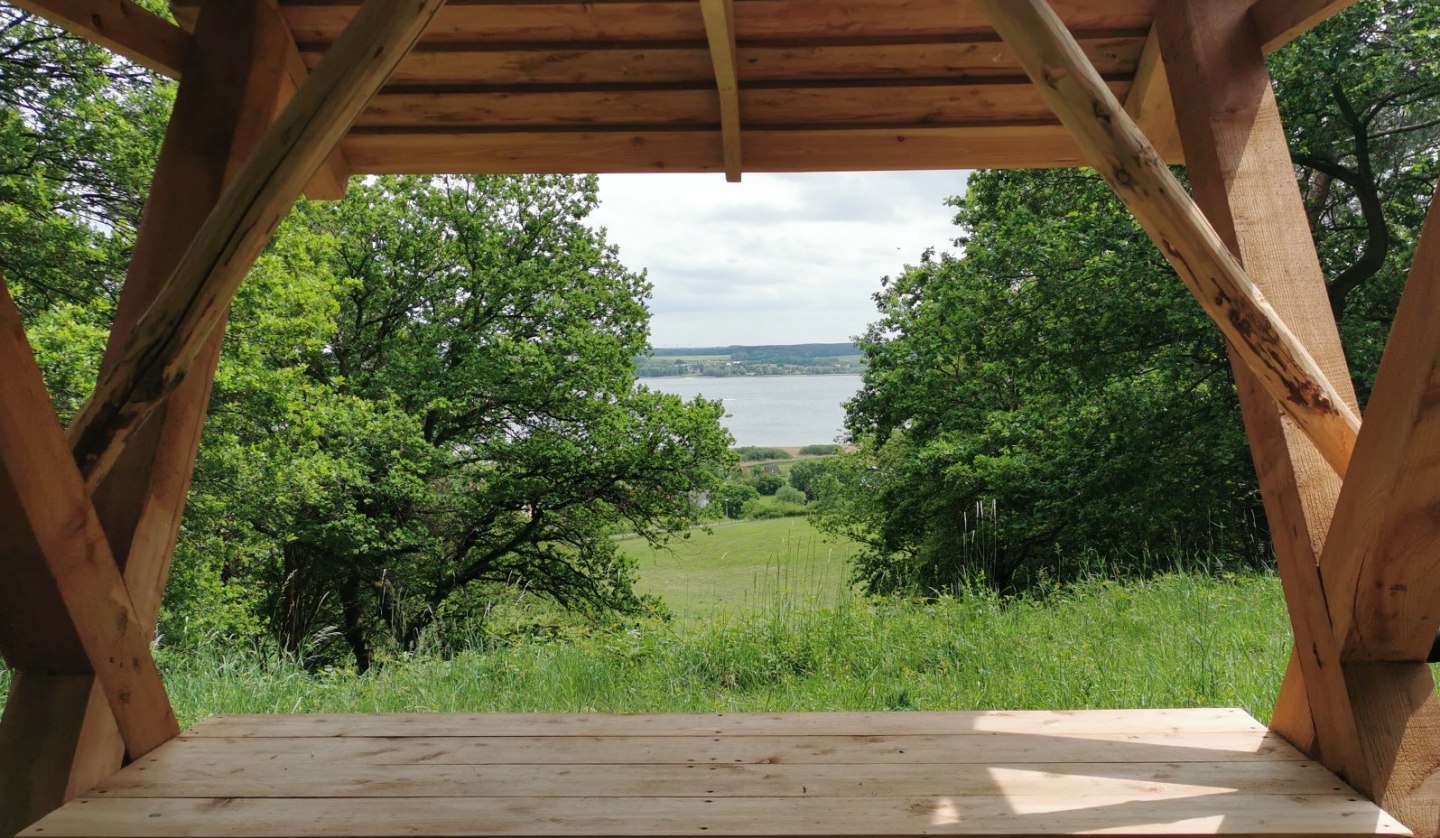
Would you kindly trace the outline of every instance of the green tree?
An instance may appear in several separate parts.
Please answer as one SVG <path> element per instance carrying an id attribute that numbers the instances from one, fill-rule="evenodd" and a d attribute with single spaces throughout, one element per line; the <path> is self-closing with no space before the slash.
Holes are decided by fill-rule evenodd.
<path id="1" fill-rule="evenodd" d="M 803 460 L 796 463 L 791 467 L 788 477 L 788 481 L 791 486 L 803 492 L 808 501 L 813 501 L 818 499 L 825 482 L 824 477 L 832 471 L 833 464 L 830 458 Z"/>
<path id="2" fill-rule="evenodd" d="M 439 613 L 464 613 L 464 599 L 495 586 L 519 586 L 575 609 L 635 609 L 630 567 L 610 537 L 620 527 L 657 542 L 699 520 L 692 497 L 715 489 L 732 459 L 719 405 L 637 389 L 632 359 L 646 348 L 648 283 L 619 263 L 614 250 L 583 221 L 597 202 L 593 178 L 389 178 L 355 186 L 341 203 L 304 205 L 283 229 L 236 316 L 234 364 L 217 386 L 203 486 L 231 511 L 252 546 L 240 574 L 262 583 L 264 614 L 286 646 L 299 651 L 333 625 L 363 671 L 381 640 L 412 650 Z"/>
<path id="3" fill-rule="evenodd" d="M 751 477 L 751 483 L 761 496 L 772 496 L 782 487 L 786 485 L 785 479 L 781 475 L 760 471 Z"/>
<path id="4" fill-rule="evenodd" d="M 880 316 L 860 341 L 868 362 L 861 393 L 848 405 L 847 428 L 860 451 L 836 464 L 839 496 L 825 500 L 822 522 L 865 543 L 856 575 L 873 590 L 936 591 L 981 578 L 1003 592 L 1104 568 L 1159 569 L 1196 551 L 1250 562 L 1268 558 L 1268 540 L 1221 338 L 1130 217 L 1093 173 L 1082 171 L 984 172 L 973 176 L 957 215 L 965 255 L 927 259 L 887 282 L 876 298 Z M 1440 141 L 1440 6 L 1409 0 L 1362 3 L 1274 58 L 1274 74 L 1336 311 L 1361 390 L 1373 375 L 1437 170 Z"/>

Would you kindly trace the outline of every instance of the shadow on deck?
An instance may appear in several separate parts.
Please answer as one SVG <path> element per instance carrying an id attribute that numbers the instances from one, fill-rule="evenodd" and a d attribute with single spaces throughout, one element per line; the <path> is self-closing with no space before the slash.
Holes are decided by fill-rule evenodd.
<path id="1" fill-rule="evenodd" d="M 1058 835 L 1099 832 L 1130 835 L 1409 835 L 1407 829 L 1238 709 L 1144 711 L 754 714 L 613 716 L 471 715 L 230 717 L 207 720 L 21 834 L 30 838 L 77 836 L 599 836 Z"/>

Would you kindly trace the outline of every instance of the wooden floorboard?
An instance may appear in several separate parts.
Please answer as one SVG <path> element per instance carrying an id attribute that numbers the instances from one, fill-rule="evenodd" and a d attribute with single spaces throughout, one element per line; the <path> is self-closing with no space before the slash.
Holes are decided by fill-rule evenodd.
<path id="1" fill-rule="evenodd" d="M 30 838 L 78 836 L 290 836 L 691 836 L 946 835 L 1040 836 L 1091 833 L 1142 835 L 1407 835 L 1405 828 L 1238 709 L 986 713 L 684 714 L 635 716 L 457 715 L 237 717 L 209 719 L 24 832 Z"/>

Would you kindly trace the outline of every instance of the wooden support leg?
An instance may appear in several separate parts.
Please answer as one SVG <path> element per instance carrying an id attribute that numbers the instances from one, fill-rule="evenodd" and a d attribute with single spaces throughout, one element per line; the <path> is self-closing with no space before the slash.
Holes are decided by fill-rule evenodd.
<path id="1" fill-rule="evenodd" d="M 1157 24 L 1195 198 L 1289 326 L 1316 357 L 1329 379 L 1353 407 L 1355 397 L 1289 156 L 1260 42 L 1248 18 L 1249 0 L 1178 0 L 1157 10 Z M 1273 400 L 1257 387 L 1248 371 L 1236 365 L 1238 388 L 1297 639 L 1298 666 L 1291 666 L 1286 695 L 1278 705 L 1273 727 L 1299 745 L 1310 745 L 1311 720 L 1295 714 L 1309 711 L 1326 764 L 1354 780 L 1363 770 L 1317 566 L 1341 484 L 1305 437 L 1283 418 Z M 1297 687 L 1305 690 L 1304 700 L 1293 694 Z"/>
<path id="2" fill-rule="evenodd" d="M 288 45 L 289 35 L 272 4 L 266 0 L 209 2 L 197 29 L 164 144 L 102 367 L 108 369 L 231 178 L 267 128 L 284 85 L 282 65 L 272 58 Z M 147 426 L 110 477 L 92 497 L 146 635 L 153 632 L 188 489 L 222 336 L 216 333 L 198 361 L 196 373 L 186 380 L 159 417 Z M 0 765 L 25 766 L 22 777 L 0 773 L 0 811 L 13 815 L 0 821 L 0 838 L 4 838 L 117 771 L 125 750 L 112 715 L 87 674 L 60 679 L 20 673 L 0 727 Z M 34 736 L 66 737 L 72 728 L 77 734 L 56 743 L 52 758 L 30 761 L 11 755 L 36 753 Z M 81 692 L 91 697 L 81 701 L 71 699 Z"/>

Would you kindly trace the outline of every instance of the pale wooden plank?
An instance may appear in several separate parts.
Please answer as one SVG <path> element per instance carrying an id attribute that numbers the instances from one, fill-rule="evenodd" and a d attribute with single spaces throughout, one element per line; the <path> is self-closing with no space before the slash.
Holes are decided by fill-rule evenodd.
<path id="1" fill-rule="evenodd" d="M 340 40 L 265 135 L 208 218 L 137 329 L 120 360 L 101 381 L 91 399 L 72 421 L 68 435 L 88 485 L 99 484 L 130 436 L 178 385 L 226 313 L 237 287 L 305 185 L 445 1 L 424 0 L 400 6 L 378 0 L 368 0 Z"/>
<path id="2" fill-rule="evenodd" d="M 740 101 L 736 68 L 737 56 L 733 0 L 699 0 L 714 73 L 715 85 L 718 98 L 724 168 L 727 182 L 740 182 L 742 173 L 742 146 Z"/>
<path id="3" fill-rule="evenodd" d="M 1354 468 L 1341 490 L 1330 537 L 1322 554 L 1321 567 L 1333 630 L 1343 645 L 1342 658 L 1348 662 L 1425 661 L 1440 626 L 1440 520 L 1434 513 L 1440 501 L 1440 347 L 1440 329 L 1435 328 L 1435 312 L 1440 309 L 1440 201 L 1432 201 L 1367 408 L 1365 428 L 1358 440 Z"/>
<path id="4" fill-rule="evenodd" d="M 143 67 L 170 78 L 179 78 L 189 49 L 189 35 L 172 23 L 129 0 L 11 0 L 12 5 L 38 15 L 76 35 L 106 48 Z"/>
<path id="5" fill-rule="evenodd" d="M 1288 146 L 1257 37 L 1246 17 L 1246 0 L 1178 2 L 1162 7 L 1157 20 L 1196 199 L 1221 235 L 1272 300 L 1282 318 L 1310 350 L 1348 405 L 1357 404 L 1299 191 L 1290 170 Z M 1238 390 L 1297 641 L 1298 666 L 1292 666 L 1272 724 L 1298 745 L 1310 746 L 1318 735 L 1326 764 L 1358 782 L 1363 769 L 1317 568 L 1317 559 L 1328 534 L 1341 483 L 1308 439 L 1286 423 L 1272 400 L 1242 365 L 1236 367 Z M 1302 699 L 1293 695 L 1298 688 L 1309 693 Z"/>
<path id="6" fill-rule="evenodd" d="M 1069 31 L 1044 0 L 977 0 L 1006 42 L 1010 44 L 1056 114 L 1073 133 L 1090 161 L 1112 186 L 1246 364 L 1290 417 L 1305 431 L 1330 464 L 1342 478 L 1349 462 L 1359 424 L 1357 412 L 1347 403 L 1306 348 L 1275 311 L 1079 49 Z"/>
<path id="7" fill-rule="evenodd" d="M 209 762 L 176 758 L 174 754 L 160 761 L 127 769 L 107 779 L 88 796 L 167 798 L 196 797 L 636 797 L 823 797 L 982 796 L 995 792 L 997 775 L 1029 775 L 1030 781 L 1006 788 L 1011 797 L 1038 798 L 1115 794 L 1161 799 L 1215 793 L 1304 795 L 1353 794 L 1347 786 L 1317 764 L 1305 761 L 1151 763 L 1016 763 L 943 769 L 927 764 L 872 764 L 864 766 L 825 764 L 718 765 L 628 764 L 590 765 L 454 765 L 276 764 L 275 760 Z"/>
<path id="8" fill-rule="evenodd" d="M 1251 8 L 1250 15 L 1265 52 L 1272 52 L 1291 42 L 1305 32 L 1315 27 L 1354 4 L 1355 0 L 1256 0 Z"/>
<path id="9" fill-rule="evenodd" d="M 475 129 L 483 128 L 530 129 L 572 128 L 604 130 L 607 126 L 723 128 L 727 124 L 713 89 L 694 87 L 690 89 L 621 90 L 525 89 L 472 92 L 386 92 L 379 94 L 355 124 L 360 127 L 396 130 L 424 130 L 426 126 Z M 806 85 L 769 85 L 738 90 L 735 103 L 739 111 L 732 117 L 752 129 L 878 125 L 922 128 L 952 124 L 1031 124 L 1054 121 L 1044 101 L 1026 78 L 957 83 L 892 81 L 864 83 L 835 82 Z M 1129 83 L 1111 82 L 1111 90 L 1124 96 Z"/>
<path id="10" fill-rule="evenodd" d="M 642 2 L 561 3 L 454 3 L 441 14 L 423 40 L 421 47 L 476 43 L 635 41 L 704 40 L 705 34 L 698 4 L 692 0 L 650 0 Z M 736 4 L 736 34 L 743 40 L 825 38 L 863 38 L 940 36 L 993 39 L 991 28 L 973 0 L 885 0 L 881 3 L 826 0 L 740 0 Z M 1149 24 L 1154 0 L 1057 0 L 1056 9 L 1071 28 L 1088 35 L 1143 35 Z M 332 41 L 353 13 L 356 3 L 286 3 L 283 8 L 301 45 Z M 194 6 L 196 0 L 176 2 L 177 13 Z"/>
<path id="11" fill-rule="evenodd" d="M 1136 67 L 1133 81 L 1126 91 L 1116 91 L 1117 97 L 1124 102 L 1126 111 L 1166 159 L 1170 159 L 1180 153 L 1180 141 L 1174 106 L 1171 96 L 1157 29 L 1152 28 Z M 1104 72 L 1100 65 L 1096 64 L 1097 71 Z"/>
<path id="12" fill-rule="evenodd" d="M 265 9 L 271 19 L 266 23 L 284 32 L 283 43 L 278 46 L 284 57 L 285 81 L 276 99 L 276 106 L 272 117 L 277 118 L 309 75 L 310 71 L 284 21 L 280 19 L 279 11 L 272 3 L 265 3 Z M 329 154 L 306 186 L 304 193 L 310 200 L 341 200 L 347 192 L 350 170 L 342 150 L 337 145 Z"/>
<path id="13" fill-rule="evenodd" d="M 149 637 L 138 618 L 99 521 L 70 454 L 16 308 L 4 284 L 0 280 L 0 507 L 7 530 L 26 530 L 34 548 L 5 556 L 6 570 L 36 587 L 18 592 L 61 609 L 108 701 L 129 753 L 138 758 L 180 732 L 149 646 Z M 34 631 L 45 627 L 4 622 L 0 626 L 10 631 Z M 55 672 L 58 661 L 42 660 L 30 667 Z M 42 636 L 22 645 L 42 650 L 51 638 Z"/>
<path id="14" fill-rule="evenodd" d="M 721 170 L 719 137 L 707 132 L 661 131 L 492 132 L 474 131 L 442 131 L 397 134 L 356 130 L 344 142 L 347 158 L 358 174 L 481 174 L 524 173 L 705 172 Z M 975 126 L 928 128 L 749 130 L 745 132 L 747 172 L 864 171 L 1081 166 L 1085 161 L 1073 139 L 1059 124 L 1024 127 Z"/>
<path id="15" fill-rule="evenodd" d="M 1212 795 L 1156 800 L 1127 795 L 1082 795 L 1057 801 L 1006 797 L 1010 784 L 1025 785 L 1032 777 L 1023 774 L 998 777 L 994 795 L 971 797 L 838 798 L 511 798 L 484 803 L 460 798 L 359 799 L 172 799 L 88 798 L 61 809 L 21 835 L 33 838 L 103 835 L 124 838 L 164 834 L 202 836 L 370 836 L 553 835 L 576 836 L 699 835 L 787 836 L 810 835 L 920 835 L 925 834 L 1030 836 L 1081 833 L 1156 835 L 1407 835 L 1407 830 L 1363 798 L 1338 795 Z"/>
<path id="16" fill-rule="evenodd" d="M 409 85 L 582 85 L 708 82 L 714 78 L 707 46 L 699 44 L 653 45 L 596 44 L 593 48 L 577 49 L 563 45 L 471 45 L 456 49 L 413 51 L 396 69 L 391 83 Z M 789 82 L 834 79 L 952 78 L 958 81 L 1022 75 L 1023 71 L 1003 42 L 942 40 L 866 43 L 840 41 L 802 45 L 737 44 L 739 82 Z M 1110 77 L 1134 74 L 1146 39 L 1139 37 L 1085 38 L 1079 43 L 1100 72 Z M 318 64 L 323 52 L 304 52 L 303 59 L 311 69 Z"/>
<path id="17" fill-rule="evenodd" d="M 1305 758 L 1277 736 L 1267 731 L 1172 733 L 997 734 L 884 736 L 875 735 L 781 737 L 742 735 L 725 736 L 403 737 L 254 738 L 180 737 L 149 759 L 220 760 L 278 759 L 308 764 L 357 763 L 381 765 L 568 764 L 668 763 L 676 765 L 695 764 L 883 763 L 983 764 L 1017 762 L 1180 762 L 1300 760 Z"/>
<path id="18" fill-rule="evenodd" d="M 493 713 L 489 714 L 259 715 L 214 717 L 200 722 L 185 733 L 187 737 L 219 736 L 228 738 L 464 736 L 564 736 L 578 734 L 596 736 L 637 735 L 653 736 L 742 735 L 797 736 L 824 735 L 917 735 L 983 733 L 1194 733 L 1210 731 L 1261 731 L 1265 727 L 1240 708 L 1181 708 L 1175 709 L 1051 711 L 883 712 L 652 714 L 648 715 Z"/>

